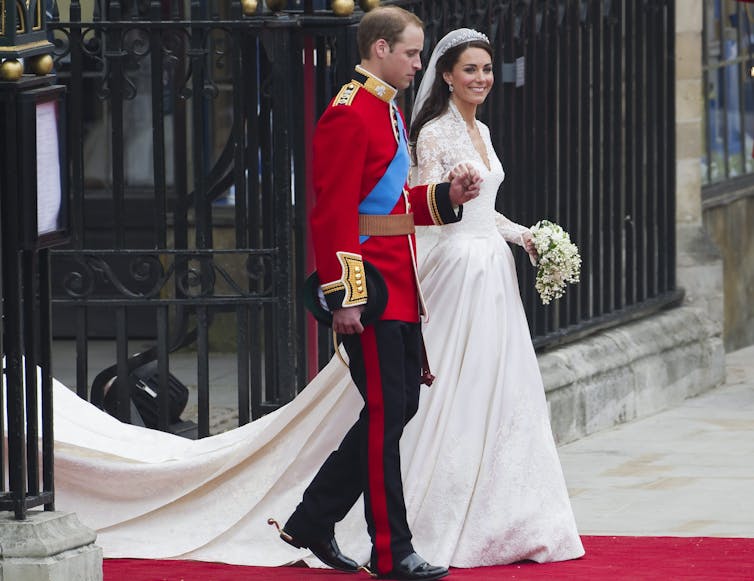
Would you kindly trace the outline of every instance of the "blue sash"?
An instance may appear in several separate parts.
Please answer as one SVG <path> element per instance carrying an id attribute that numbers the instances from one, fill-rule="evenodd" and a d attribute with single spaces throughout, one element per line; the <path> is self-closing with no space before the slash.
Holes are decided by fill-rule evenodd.
<path id="1" fill-rule="evenodd" d="M 385 173 L 370 192 L 359 205 L 359 214 L 382 215 L 390 214 L 402 193 L 408 174 L 410 162 L 405 126 L 397 109 L 394 113 L 397 120 L 399 137 L 397 150 Z M 364 243 L 370 236 L 361 235 L 359 239 L 360 245 Z M 391 115 L 393 110 L 391 105 Z"/>

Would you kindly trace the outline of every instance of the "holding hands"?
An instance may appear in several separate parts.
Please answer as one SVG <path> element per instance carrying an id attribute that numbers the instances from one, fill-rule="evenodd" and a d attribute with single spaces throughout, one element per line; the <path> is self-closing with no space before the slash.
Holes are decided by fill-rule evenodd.
<path id="1" fill-rule="evenodd" d="M 470 163 L 460 163 L 449 173 L 450 189 L 449 195 L 451 201 L 455 206 L 459 206 L 479 196 L 482 179 L 477 170 Z"/>

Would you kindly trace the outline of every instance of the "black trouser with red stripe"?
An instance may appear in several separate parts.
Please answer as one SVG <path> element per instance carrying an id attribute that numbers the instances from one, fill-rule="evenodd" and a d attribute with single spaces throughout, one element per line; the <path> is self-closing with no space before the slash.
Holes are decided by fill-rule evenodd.
<path id="1" fill-rule="evenodd" d="M 351 375 L 365 402 L 359 418 L 346 435 L 338 449 L 330 455 L 304 493 L 302 501 L 283 528 L 295 538 L 310 540 L 326 539 L 333 535 L 335 523 L 343 519 L 361 494 L 365 494 L 365 513 L 368 530 L 373 544 L 371 567 L 379 573 L 389 572 L 397 562 L 413 552 L 410 530 L 407 523 L 400 468 L 399 442 L 405 425 L 418 409 L 421 357 L 420 324 L 397 321 L 380 321 L 365 328 L 363 334 L 345 336 L 344 343 L 350 359 Z"/>

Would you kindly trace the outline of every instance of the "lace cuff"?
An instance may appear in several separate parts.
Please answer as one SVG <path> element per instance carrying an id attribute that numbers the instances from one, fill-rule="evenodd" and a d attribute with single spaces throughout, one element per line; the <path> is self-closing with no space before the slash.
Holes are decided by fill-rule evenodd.
<path id="1" fill-rule="evenodd" d="M 529 228 L 516 223 L 512 221 L 497 211 L 495 215 L 496 226 L 499 233 L 507 242 L 511 242 L 523 247 L 524 243 L 522 237 L 524 233 L 529 231 Z"/>

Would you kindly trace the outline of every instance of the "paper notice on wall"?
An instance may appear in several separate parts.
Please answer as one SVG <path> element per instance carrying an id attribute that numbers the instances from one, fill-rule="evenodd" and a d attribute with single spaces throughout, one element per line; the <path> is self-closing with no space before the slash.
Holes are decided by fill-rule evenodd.
<path id="1" fill-rule="evenodd" d="M 36 104 L 37 182 L 37 234 L 41 235 L 55 231 L 59 229 L 59 216 L 61 203 L 60 156 L 58 138 L 57 113 L 57 102 L 51 101 Z"/>

